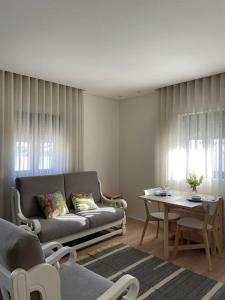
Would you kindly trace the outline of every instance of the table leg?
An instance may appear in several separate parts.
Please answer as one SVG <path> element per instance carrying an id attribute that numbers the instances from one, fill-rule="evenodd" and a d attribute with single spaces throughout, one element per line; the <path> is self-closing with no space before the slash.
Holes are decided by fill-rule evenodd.
<path id="1" fill-rule="evenodd" d="M 169 258 L 168 241 L 168 205 L 166 204 L 164 204 L 164 258 L 167 260 Z"/>
<path id="2" fill-rule="evenodd" d="M 148 205 L 146 200 L 145 202 L 145 207 L 146 215 L 146 219 L 142 233 L 140 243 L 141 246 L 142 244 L 146 230 L 150 219 L 150 215 Z"/>

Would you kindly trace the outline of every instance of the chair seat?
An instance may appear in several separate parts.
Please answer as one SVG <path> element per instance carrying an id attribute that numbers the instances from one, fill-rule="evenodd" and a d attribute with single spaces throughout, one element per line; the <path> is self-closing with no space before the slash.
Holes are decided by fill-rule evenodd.
<path id="1" fill-rule="evenodd" d="M 164 212 L 154 212 L 150 213 L 150 216 L 154 218 L 155 219 L 159 220 L 163 220 L 165 219 L 165 215 Z M 168 220 L 177 220 L 181 217 L 178 214 L 174 213 L 168 213 Z"/>
<path id="2" fill-rule="evenodd" d="M 195 218 L 189 217 L 185 217 L 187 218 L 183 218 L 178 221 L 177 224 L 183 227 L 189 228 L 192 229 L 202 230 L 204 226 L 204 222 L 201 220 Z M 207 230 L 211 230 L 212 228 L 213 227 L 209 224 L 207 224 Z"/>
<path id="3" fill-rule="evenodd" d="M 74 299 L 79 300 L 96 300 L 100 296 L 108 289 L 112 286 L 113 283 L 107 279 L 91 271 L 76 263 L 69 266 L 65 266 L 60 270 L 61 288 L 61 294 L 62 300 L 70 300 Z"/>

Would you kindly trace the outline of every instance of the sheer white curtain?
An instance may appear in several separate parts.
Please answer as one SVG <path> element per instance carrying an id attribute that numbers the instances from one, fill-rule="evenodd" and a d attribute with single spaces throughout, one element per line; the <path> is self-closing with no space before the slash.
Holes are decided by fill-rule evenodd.
<path id="1" fill-rule="evenodd" d="M 225 73 L 176 85 L 160 89 L 160 104 L 161 108 L 160 131 L 158 138 L 157 180 L 157 184 L 168 184 L 175 188 L 189 189 L 184 179 L 192 172 L 204 176 L 204 181 L 199 190 L 204 192 L 225 195 Z"/>
<path id="2" fill-rule="evenodd" d="M 8 210 L 7 215 L 9 215 L 9 191 L 15 177 L 22 176 L 54 174 L 58 173 L 82 170 L 83 166 L 83 106 L 82 91 L 71 87 L 65 86 L 4 71 L 0 71 L 0 173 L 1 171 L 0 193 L 1 215 L 4 214 L 3 210 Z"/>

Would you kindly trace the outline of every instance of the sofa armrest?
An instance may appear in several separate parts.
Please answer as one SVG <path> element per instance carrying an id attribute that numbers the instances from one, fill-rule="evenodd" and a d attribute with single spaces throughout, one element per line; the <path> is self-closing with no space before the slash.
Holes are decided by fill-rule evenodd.
<path id="1" fill-rule="evenodd" d="M 15 188 L 12 188 L 11 207 L 12 205 L 12 215 L 14 222 L 18 225 L 23 225 L 21 224 L 28 225 L 31 229 L 31 230 L 37 234 L 41 232 L 41 227 L 40 223 L 38 219 L 30 219 L 25 217 L 22 212 L 21 208 L 20 199 L 20 195 L 19 191 Z"/>
<path id="2" fill-rule="evenodd" d="M 107 198 L 103 195 L 101 184 L 101 182 L 99 179 L 99 186 L 101 198 L 103 204 L 106 203 L 104 204 L 109 204 L 109 205 L 117 207 L 121 207 L 125 209 L 127 208 L 127 202 L 123 199 L 116 199 L 112 200 Z"/>
<path id="3" fill-rule="evenodd" d="M 69 255 L 68 259 L 62 264 L 67 265 L 69 265 L 75 262 L 77 257 L 76 252 L 73 248 L 66 246 L 65 246 L 56 251 L 52 254 L 46 258 L 46 263 L 50 264 L 51 265 L 56 265 L 56 267 L 59 262 L 60 264 L 60 260 L 64 257 Z"/>
<path id="4" fill-rule="evenodd" d="M 138 294 L 139 290 L 139 282 L 136 278 L 132 276 L 127 274 L 122 277 L 115 283 L 103 294 L 99 297 L 98 296 L 97 300 L 115 300 L 122 296 L 122 300 L 133 300 L 137 299 Z"/>
<path id="5" fill-rule="evenodd" d="M 125 209 L 127 208 L 127 202 L 123 199 L 114 199 L 112 200 L 107 198 L 103 195 L 101 195 L 102 201 L 103 203 L 115 206 L 121 207 Z"/>
<path id="6" fill-rule="evenodd" d="M 41 227 L 40 223 L 38 219 L 30 219 L 25 217 L 22 213 L 23 212 L 18 212 L 17 215 L 18 219 L 20 224 L 23 225 L 21 224 L 28 225 L 31 229 L 31 231 L 37 234 L 41 232 Z"/>

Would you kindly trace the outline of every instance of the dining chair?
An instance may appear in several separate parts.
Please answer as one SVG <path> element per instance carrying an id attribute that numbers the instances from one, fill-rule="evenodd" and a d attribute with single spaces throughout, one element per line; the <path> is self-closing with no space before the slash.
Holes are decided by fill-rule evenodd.
<path id="1" fill-rule="evenodd" d="M 149 209 L 149 204 L 151 204 L 151 202 L 152 201 L 149 200 L 145 201 L 146 219 L 145 223 L 141 237 L 140 241 L 140 245 L 142 245 L 143 241 L 146 231 L 148 224 L 152 224 L 148 222 L 156 222 L 156 239 L 158 238 L 159 234 L 159 230 L 160 222 L 163 222 L 165 217 L 164 212 L 161 212 L 159 202 L 157 205 L 157 210 L 159 211 L 154 212 L 150 212 Z M 168 220 L 171 221 L 176 221 L 180 218 L 179 214 L 175 213 L 170 213 L 169 211 L 168 216 Z M 145 189 L 144 192 L 146 196 L 151 195 L 153 195 L 156 190 L 159 190 L 157 189 Z"/>
<path id="2" fill-rule="evenodd" d="M 206 258 L 207 258 L 209 271 L 212 271 L 212 266 L 208 233 L 210 233 L 212 237 L 212 243 L 214 242 L 215 248 L 218 252 L 221 258 L 223 255 L 222 250 L 219 241 L 217 231 L 218 233 L 218 216 L 217 218 L 219 212 L 222 208 L 223 202 L 223 198 L 219 198 L 214 201 L 203 201 L 202 205 L 204 214 L 203 220 L 193 217 L 186 217 L 182 218 L 177 222 L 177 226 L 175 239 L 174 252 L 174 258 L 178 257 L 177 256 L 177 251 L 182 250 L 188 250 L 205 248 Z M 179 246 L 179 242 L 181 235 L 183 231 L 189 231 L 189 233 L 192 231 L 196 231 L 201 233 L 203 241 L 203 243 L 198 243 L 183 245 Z M 211 247 L 214 245 L 212 244 Z"/>

